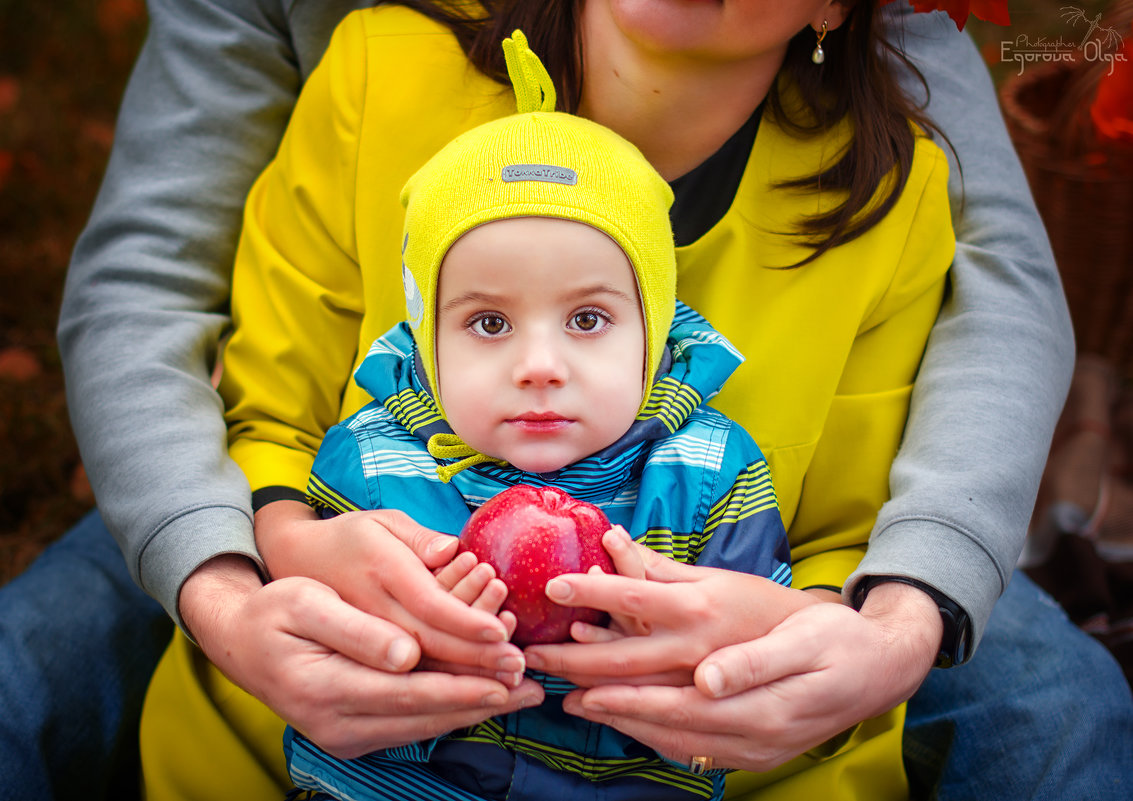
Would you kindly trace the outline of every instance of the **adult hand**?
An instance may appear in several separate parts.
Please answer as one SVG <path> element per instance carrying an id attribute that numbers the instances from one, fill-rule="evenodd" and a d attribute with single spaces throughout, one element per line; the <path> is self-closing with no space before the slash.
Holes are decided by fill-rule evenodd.
<path id="1" fill-rule="evenodd" d="M 793 610 L 821 603 L 808 594 L 786 588 L 767 579 L 733 571 L 687 565 L 673 561 L 633 542 L 623 530 L 615 527 L 602 540 L 620 575 L 597 573 L 563 575 L 547 583 L 546 593 L 553 601 L 572 606 L 586 606 L 607 611 L 618 624 L 618 633 L 579 623 L 572 625 L 572 634 L 578 643 L 533 646 L 526 649 L 527 666 L 565 677 L 584 688 L 605 684 L 655 684 L 692 685 L 694 670 L 703 658 L 720 648 L 764 635 Z"/>
<path id="2" fill-rule="evenodd" d="M 452 561 L 457 548 L 457 539 L 422 527 L 405 514 L 395 510 L 364 511 L 345 514 L 322 521 L 307 505 L 294 501 L 279 501 L 263 506 L 255 515 L 256 544 L 273 578 L 309 577 L 333 589 L 343 600 L 365 612 L 388 621 L 414 636 L 429 659 L 482 672 L 486 675 L 510 674 L 509 683 L 515 686 L 525 667 L 521 651 L 509 642 L 507 626 L 497 616 L 477 605 L 470 605 L 452 596 L 437 580 L 432 571 Z"/>
<path id="3" fill-rule="evenodd" d="M 411 671 L 420 654 L 417 641 L 397 626 L 356 609 L 323 584 L 306 578 L 285 578 L 263 586 L 252 563 L 241 556 L 217 556 L 196 571 L 184 585 L 181 595 L 181 614 L 207 656 L 227 676 L 336 757 L 351 758 L 373 750 L 422 740 L 542 701 L 542 689 L 528 679 L 513 691 L 491 678 Z"/>
<path id="4" fill-rule="evenodd" d="M 723 647 L 702 660 L 695 670 L 695 687 L 607 685 L 573 693 L 563 702 L 567 712 L 617 728 L 674 760 L 687 763 L 693 755 L 712 755 L 716 766 L 765 772 L 819 745 L 865 719 L 878 715 L 910 697 L 926 676 L 940 645 L 941 622 L 934 602 L 922 592 L 904 584 L 884 584 L 873 588 L 861 613 L 836 603 L 805 604 L 790 612 L 764 636 L 751 635 L 747 641 Z M 688 584 L 672 583 L 651 586 L 663 592 L 649 594 L 649 609 L 661 619 L 678 613 L 687 596 Z M 572 577 L 572 601 L 592 605 L 602 597 L 598 576 Z M 579 660 L 565 658 L 559 668 L 572 668 Z M 735 598 L 724 611 L 736 610 Z M 628 661 L 618 669 L 630 673 Z"/>

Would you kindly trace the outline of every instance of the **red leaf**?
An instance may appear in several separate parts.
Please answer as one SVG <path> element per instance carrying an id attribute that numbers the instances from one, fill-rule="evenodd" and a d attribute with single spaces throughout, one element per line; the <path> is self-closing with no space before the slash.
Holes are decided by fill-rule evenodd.
<path id="1" fill-rule="evenodd" d="M 113 144 L 114 132 L 113 126 L 101 121 L 91 119 L 83 120 L 81 127 L 81 132 L 84 138 L 98 145 L 104 149 L 109 150 Z"/>
<path id="2" fill-rule="evenodd" d="M 17 346 L 11 346 L 0 350 L 0 379 L 8 379 L 16 381 L 26 381 L 37 376 L 42 372 L 42 368 L 37 358 L 27 349 Z"/>
<path id="3" fill-rule="evenodd" d="M 979 19 L 999 25 L 1005 26 L 1010 24 L 1010 18 L 1007 0 L 971 0 L 971 13 Z"/>
<path id="4" fill-rule="evenodd" d="M 75 500 L 86 503 L 90 503 L 94 502 L 94 495 L 84 465 L 80 462 L 73 471 L 69 484 L 69 488 L 71 495 Z"/>
<path id="5" fill-rule="evenodd" d="M 142 0 L 100 0 L 97 10 L 97 19 L 99 27 L 103 33 L 109 37 L 114 37 L 123 33 L 131 25 L 145 14 L 145 10 Z"/>
<path id="6" fill-rule="evenodd" d="M 19 80 L 14 77 L 4 75 L 0 77 L 0 114 L 6 114 L 11 112 L 15 107 L 19 99 L 21 87 Z"/>
<path id="7" fill-rule="evenodd" d="M 1111 62 L 1112 71 L 1102 76 L 1099 82 L 1096 97 L 1090 108 L 1091 118 L 1100 139 L 1133 146 L 1133 34 L 1125 39 L 1119 56 Z"/>
<path id="8" fill-rule="evenodd" d="M 951 17 L 959 30 L 963 30 L 970 13 L 980 19 L 1000 25 L 1006 25 L 1010 23 L 1007 0 L 908 0 L 917 12 L 944 11 Z M 888 4 L 894 0 L 883 0 L 882 5 Z"/>
<path id="9" fill-rule="evenodd" d="M 4 187 L 11 173 L 15 161 L 14 156 L 11 151 L 4 150 L 0 150 L 0 190 Z"/>

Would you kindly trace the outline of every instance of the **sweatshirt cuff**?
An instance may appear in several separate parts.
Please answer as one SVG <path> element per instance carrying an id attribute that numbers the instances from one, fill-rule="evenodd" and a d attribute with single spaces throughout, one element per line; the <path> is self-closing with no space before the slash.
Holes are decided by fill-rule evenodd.
<path id="1" fill-rule="evenodd" d="M 897 575 L 923 581 L 956 602 L 969 616 L 972 627 L 968 653 L 974 653 L 985 629 L 993 607 L 1006 586 L 1006 578 L 1000 573 L 994 560 L 985 548 L 946 521 L 923 518 L 902 518 L 891 521 L 882 529 L 872 535 L 866 555 L 858 567 L 850 576 L 843 589 L 844 601 L 852 598 L 857 583 L 867 575 Z"/>
<path id="2" fill-rule="evenodd" d="M 255 490 L 252 494 L 252 506 L 253 514 L 265 506 L 276 501 L 287 500 L 308 504 L 309 500 L 306 493 L 293 487 L 281 486 L 271 486 Z"/>
<path id="3" fill-rule="evenodd" d="M 141 551 L 138 565 L 141 587 L 162 605 L 177 625 L 187 633 L 177 607 L 181 588 L 190 575 L 204 563 L 215 557 L 227 554 L 236 554 L 248 557 L 264 575 L 265 567 L 255 547 L 252 520 L 247 510 L 232 506 L 207 506 L 188 510 L 170 519 L 152 535 Z"/>

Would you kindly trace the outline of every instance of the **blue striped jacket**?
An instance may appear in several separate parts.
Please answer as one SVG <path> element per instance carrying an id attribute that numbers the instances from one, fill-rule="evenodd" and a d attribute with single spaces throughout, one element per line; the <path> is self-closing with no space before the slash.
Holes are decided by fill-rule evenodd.
<path id="1" fill-rule="evenodd" d="M 742 361 L 742 356 L 698 314 L 679 303 L 665 357 L 642 413 L 620 441 L 553 474 L 532 474 L 494 463 L 475 464 L 442 483 L 425 443 L 436 433 L 452 433 L 417 376 L 415 346 L 407 325 L 399 325 L 375 342 L 354 377 L 376 400 L 329 431 L 316 457 L 307 491 L 312 504 L 326 516 L 356 509 L 400 508 L 424 526 L 456 535 L 474 508 L 513 484 L 552 485 L 602 508 L 613 523 L 623 525 L 636 540 L 679 561 L 744 571 L 790 585 L 789 549 L 766 462 L 746 430 L 705 405 Z M 489 720 L 439 738 L 344 761 L 330 757 L 296 731 L 288 730 L 285 745 L 292 779 L 300 787 L 352 799 L 576 799 L 711 799 L 723 794 L 723 771 L 696 776 L 619 732 L 563 713 L 560 702 L 570 683 L 538 674 L 548 695 L 544 705 Z"/>

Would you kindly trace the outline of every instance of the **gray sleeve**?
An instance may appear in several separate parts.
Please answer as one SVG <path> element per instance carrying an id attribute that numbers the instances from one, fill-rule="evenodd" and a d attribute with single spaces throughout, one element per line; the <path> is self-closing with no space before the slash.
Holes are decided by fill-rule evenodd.
<path id="1" fill-rule="evenodd" d="M 104 519 L 122 549 L 134 579 L 178 621 L 177 596 L 184 579 L 205 560 L 224 553 L 244 554 L 258 561 L 252 534 L 249 489 L 241 471 L 228 457 L 221 401 L 209 382 L 220 336 L 227 326 L 231 267 L 247 188 L 274 153 L 301 81 L 280 4 L 253 0 L 149 0 L 149 31 L 122 102 L 112 155 L 88 225 L 77 242 L 67 279 L 58 332 L 73 428 Z"/>
<path id="2" fill-rule="evenodd" d="M 1013 570 L 1024 540 L 1053 431 L 1068 389 L 1074 361 L 1074 342 L 1069 316 L 1052 252 L 1016 155 L 1004 127 L 989 75 L 969 37 L 958 33 L 944 14 L 911 14 L 903 17 L 905 48 L 930 84 L 929 116 L 941 126 L 958 155 L 962 174 L 951 153 L 950 193 L 958 243 L 946 300 L 932 334 L 915 387 L 904 441 L 890 473 L 892 500 L 881 509 L 865 559 L 846 584 L 846 598 L 862 576 L 894 574 L 921 579 L 958 602 L 972 619 L 973 648 Z"/>

